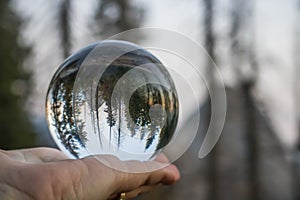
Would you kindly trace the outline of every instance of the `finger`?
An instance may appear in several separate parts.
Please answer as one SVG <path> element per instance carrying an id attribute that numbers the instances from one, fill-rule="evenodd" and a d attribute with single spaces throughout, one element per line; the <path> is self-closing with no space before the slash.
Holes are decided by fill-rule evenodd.
<path id="1" fill-rule="evenodd" d="M 89 173 L 85 174 L 89 177 L 81 177 L 81 180 L 88 180 L 87 184 L 85 184 L 85 188 L 89 188 L 96 195 L 103 195 L 97 186 L 103 184 L 104 179 L 108 191 L 107 198 L 113 194 L 119 194 L 123 192 L 127 192 L 135 190 L 143 186 L 150 185 L 154 185 L 160 183 L 168 185 L 172 184 L 179 180 L 180 176 L 178 170 L 173 164 L 159 170 L 153 171 L 147 171 L 148 168 L 153 168 L 153 165 L 160 165 L 162 164 L 155 161 L 142 162 L 138 161 L 128 161 L 124 162 L 120 160 L 113 156 L 98 156 L 94 157 L 90 157 L 80 160 L 85 163 Z M 144 172 L 138 173 L 131 173 L 119 171 L 111 168 L 107 167 L 109 165 L 115 165 L 120 166 L 128 171 L 132 169 Z"/>
<path id="2" fill-rule="evenodd" d="M 161 183 L 166 185 L 170 185 L 175 183 L 175 182 L 179 180 L 180 176 L 179 172 L 176 166 L 172 165 L 170 165 L 166 167 L 159 170 L 141 173 L 126 173 L 117 171 L 116 174 L 116 180 L 117 192 L 124 192 L 134 190 L 142 186 L 149 185 L 153 185 Z M 135 166 L 137 169 L 139 164 L 141 167 L 153 164 L 154 161 L 141 163 L 142 162 L 135 162 L 130 161 L 126 162 L 127 166 Z"/>
<path id="3" fill-rule="evenodd" d="M 141 187 L 132 191 L 126 193 L 125 195 L 126 199 L 131 199 L 136 197 L 142 194 L 147 193 L 159 188 L 160 186 L 161 188 L 161 184 L 156 185 L 146 186 L 141 186 Z"/>
<path id="4" fill-rule="evenodd" d="M 126 161 L 122 161 L 116 157 L 115 156 L 107 155 L 102 155 L 100 156 L 93 156 L 91 157 L 95 159 L 109 168 L 113 169 L 117 171 L 125 172 L 130 173 L 142 173 L 154 171 L 167 167 L 170 164 L 161 162 L 153 161 L 144 162 L 135 160 Z M 161 157 L 161 158 L 165 159 L 162 157 Z"/>
<path id="5" fill-rule="evenodd" d="M 141 187 L 131 191 L 125 193 L 125 199 L 131 199 L 136 197 L 142 194 L 150 192 L 162 186 L 160 185 L 162 184 L 156 184 L 158 185 L 141 186 Z M 109 197 L 108 200 L 119 200 L 121 195 L 121 193 L 117 193 L 119 194 L 114 194 Z"/>
<path id="6" fill-rule="evenodd" d="M 164 153 L 160 153 L 154 160 L 158 162 L 165 163 L 169 163 L 169 159 L 167 157 Z"/>

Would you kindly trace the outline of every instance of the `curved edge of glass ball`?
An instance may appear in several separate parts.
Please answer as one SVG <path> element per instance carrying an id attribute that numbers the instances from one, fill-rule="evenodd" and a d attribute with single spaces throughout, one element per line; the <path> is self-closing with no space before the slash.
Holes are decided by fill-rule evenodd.
<path id="1" fill-rule="evenodd" d="M 139 160 L 148 160 L 154 158 L 159 151 L 170 142 L 177 126 L 179 110 L 179 104 L 176 89 L 173 81 L 167 70 L 157 58 L 145 49 L 138 47 L 134 44 L 122 41 L 106 41 L 92 44 L 84 48 L 67 58 L 55 73 L 51 81 L 47 92 L 46 103 L 46 116 L 50 132 L 53 138 L 60 149 L 71 158 L 81 158 L 89 155 L 100 154 L 111 154 L 116 156 L 122 160 L 134 159 Z M 78 78 L 78 73 L 82 67 L 88 67 L 85 63 L 91 53 L 101 47 L 104 42 L 106 47 L 112 44 L 116 49 L 119 45 L 125 45 L 133 46 L 135 50 L 127 52 L 114 60 L 110 60 L 110 64 L 99 78 L 98 83 L 94 89 L 95 93 L 86 93 L 82 90 L 80 99 L 74 93 L 74 85 Z M 125 91 L 120 96 L 118 105 L 112 105 L 112 91 L 116 84 L 123 76 L 131 70 L 147 64 L 152 75 L 143 72 L 138 72 L 140 76 L 134 76 L 132 80 L 123 84 L 120 91 Z M 126 90 L 130 87 L 131 83 L 140 81 L 141 77 L 152 79 L 169 84 L 169 88 L 162 85 L 150 83 L 141 86 L 131 93 L 127 105 L 123 99 L 126 97 Z M 106 58 L 110 57 L 111 50 L 106 53 L 102 48 L 100 57 Z M 162 112 L 165 116 L 159 116 Z M 164 120 L 164 124 L 160 123 Z"/>

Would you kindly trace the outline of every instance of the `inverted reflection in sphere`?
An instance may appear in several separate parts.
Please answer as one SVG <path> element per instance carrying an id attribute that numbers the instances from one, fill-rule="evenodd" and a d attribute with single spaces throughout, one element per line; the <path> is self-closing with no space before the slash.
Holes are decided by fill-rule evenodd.
<path id="1" fill-rule="evenodd" d="M 46 102 L 47 117 L 50 131 L 57 144 L 68 156 L 78 158 L 98 154 L 112 154 L 123 160 L 135 159 L 140 160 L 150 160 L 165 146 L 169 143 L 173 136 L 177 125 L 179 110 L 177 94 L 173 81 L 167 70 L 157 58 L 148 51 L 128 42 L 108 40 L 88 46 L 71 56 L 62 64 L 53 77 L 48 90 Z"/>

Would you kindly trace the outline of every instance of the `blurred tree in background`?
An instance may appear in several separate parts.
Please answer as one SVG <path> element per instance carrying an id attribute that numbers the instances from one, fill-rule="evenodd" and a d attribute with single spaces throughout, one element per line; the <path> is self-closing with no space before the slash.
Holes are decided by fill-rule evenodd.
<path id="1" fill-rule="evenodd" d="M 143 18 L 144 10 L 140 7 L 135 6 L 131 1 L 123 0 L 103 0 L 98 2 L 98 7 L 96 10 L 95 17 L 96 25 L 94 29 L 97 34 L 105 38 L 109 37 L 113 35 L 130 29 L 137 28 L 142 24 Z M 136 36 L 138 37 L 134 40 L 138 40 L 140 36 Z"/>
<path id="2" fill-rule="evenodd" d="M 11 10 L 10 1 L 0 1 L 0 33 L 1 43 L 0 58 L 1 62 L 0 85 L 0 148 L 6 149 L 10 149 L 24 147 L 29 147 L 35 145 L 35 136 L 29 119 L 25 112 L 24 103 L 29 92 L 30 84 L 30 74 L 24 68 L 23 63 L 30 50 L 28 47 L 24 47 L 19 44 L 19 35 L 21 24 L 20 18 Z"/>
<path id="3" fill-rule="evenodd" d="M 259 65 L 256 54 L 255 36 L 256 32 L 253 20 L 255 5 L 255 1 L 232 0 L 230 4 L 229 17 L 229 28 L 228 35 L 222 36 L 229 44 L 230 67 L 237 82 L 230 86 L 226 84 L 227 106 L 226 120 L 220 139 L 214 148 L 206 158 L 199 160 L 193 159 L 197 154 L 204 135 L 210 122 L 211 110 L 210 96 L 207 98 L 201 109 L 201 115 L 205 117 L 199 123 L 200 128 L 197 137 L 192 145 L 176 163 L 179 167 L 182 174 L 182 180 L 173 187 L 156 191 L 151 194 L 140 198 L 145 200 L 158 199 L 174 200 L 191 199 L 228 200 L 238 199 L 249 200 L 271 199 L 276 200 L 295 199 L 293 180 L 292 163 L 286 158 L 290 155 L 275 133 L 268 117 L 261 111 L 261 103 L 254 96 L 259 69 Z M 225 34 L 216 32 L 217 8 L 216 0 L 201 0 L 203 7 L 203 13 L 204 41 L 206 51 L 217 64 L 222 62 L 221 56 L 218 52 L 221 43 L 220 34 Z M 208 60 L 206 66 L 208 80 L 213 92 L 218 85 L 214 79 L 215 71 Z"/>
<path id="4" fill-rule="evenodd" d="M 300 59 L 299 55 L 300 49 L 300 0 L 298 0 L 297 3 L 297 11 L 295 23 L 295 38 L 294 47 L 295 67 L 294 79 L 295 99 L 296 104 L 298 104 L 300 101 L 300 82 L 299 78 L 300 70 Z M 300 151 L 300 109 L 300 105 L 298 108 L 298 114 L 297 118 L 298 122 L 298 132 L 299 136 L 298 141 L 298 150 Z"/>
<path id="5" fill-rule="evenodd" d="M 294 171 L 296 175 L 295 180 L 295 189 L 297 196 L 298 200 L 300 199 L 300 191 L 298 187 L 300 184 L 300 108 L 299 104 L 300 100 L 300 82 L 299 78 L 300 72 L 300 59 L 299 55 L 300 49 L 300 0 L 297 0 L 295 27 L 294 44 L 294 57 L 295 61 L 294 62 L 295 66 L 294 79 L 294 83 L 295 103 L 298 107 L 296 108 L 298 112 L 297 116 L 298 128 L 298 133 L 297 150 L 296 150 L 294 162 L 295 162 Z"/>
<path id="6" fill-rule="evenodd" d="M 288 133 L 277 130 L 271 119 L 271 112 L 264 110 L 267 105 L 272 105 L 271 109 L 275 109 L 275 100 L 266 98 L 262 101 L 257 98 L 257 92 L 262 85 L 258 83 L 268 67 L 276 74 L 288 71 L 286 63 L 282 62 L 283 58 L 262 58 L 260 48 L 267 48 L 268 54 L 272 55 L 274 47 L 279 49 L 286 50 L 280 42 L 291 36 L 283 35 L 275 35 L 278 44 L 268 49 L 268 44 L 258 44 L 257 27 L 263 23 L 262 29 L 266 29 L 270 19 L 262 22 L 255 21 L 258 16 L 256 10 L 258 1 L 230 0 L 224 7 L 220 6 L 225 1 L 215 0 L 196 0 L 200 5 L 201 11 L 187 21 L 179 20 L 193 14 L 188 10 L 176 13 L 171 10 L 179 10 L 178 5 L 185 5 L 175 1 L 159 2 L 155 12 L 159 16 L 148 15 L 148 20 L 153 18 L 158 27 L 166 28 L 175 27 L 178 31 L 190 34 L 185 29 L 193 28 L 191 32 L 204 31 L 198 39 L 205 47 L 208 53 L 216 62 L 222 71 L 223 66 L 230 68 L 235 83 L 226 85 L 226 89 L 228 104 L 226 122 L 220 139 L 211 153 L 204 159 L 197 159 L 199 148 L 210 121 L 211 107 L 209 96 L 205 96 L 205 101 L 202 105 L 200 127 L 197 137 L 187 152 L 176 162 L 182 174 L 182 180 L 173 187 L 164 188 L 141 197 L 140 199 L 170 199 L 174 200 L 191 199 L 227 200 L 238 199 L 248 200 L 270 199 L 274 200 L 295 199 L 297 193 L 299 199 L 300 160 L 299 151 L 293 154 L 281 138 L 288 138 Z M 129 29 L 143 26 L 144 21 L 144 14 L 153 8 L 137 6 L 136 1 L 118 0 L 104 0 L 86 1 L 85 6 L 91 4 L 87 21 L 82 21 L 75 16 L 84 11 L 84 6 L 76 11 L 76 6 L 79 1 L 69 0 L 43 2 L 36 8 L 37 12 L 26 20 L 31 21 L 31 34 L 36 34 L 31 41 L 35 42 L 36 54 L 40 59 L 37 65 L 31 68 L 44 69 L 36 72 L 35 77 L 40 76 L 39 81 L 50 75 L 50 64 L 53 72 L 58 65 L 53 65 L 51 61 L 56 59 L 60 62 L 74 50 L 80 48 L 87 42 L 105 39 L 110 36 Z M 12 12 L 9 1 L 1 1 L 0 6 L 0 19 L 1 27 L 0 32 L 2 49 L 0 55 L 2 66 L 0 82 L 0 136 L 1 148 L 14 148 L 34 145 L 34 136 L 27 116 L 23 109 L 30 84 L 30 75 L 22 66 L 30 49 L 19 46 L 19 37 L 21 23 L 20 19 Z M 295 63 L 294 83 L 295 87 L 295 102 L 298 108 L 298 120 L 300 93 L 299 81 L 300 63 L 299 59 L 300 41 L 300 2 L 294 12 L 297 12 L 294 55 Z M 204 63 L 209 81 L 214 87 L 218 87 L 214 80 L 214 72 L 210 63 Z M 278 86 L 266 85 L 267 89 L 275 91 L 275 98 L 286 95 Z M 143 36 L 139 35 L 134 38 L 122 38 L 132 41 L 143 40 Z M 198 17 L 200 21 L 195 28 L 189 23 Z M 266 3 L 264 9 L 272 10 L 277 7 Z M 35 6 L 30 5 L 26 7 L 23 3 L 24 11 Z M 51 140 L 48 132 L 43 135 L 48 135 L 45 144 Z M 80 46 L 76 46 L 74 41 L 77 36 Z M 265 34 L 274 34 L 264 30 L 259 30 Z M 217 23 L 221 16 L 224 24 Z M 78 20 L 82 23 L 79 27 L 75 27 Z M 171 14 L 175 24 L 167 17 Z M 227 47 L 226 52 L 219 50 L 225 46 Z M 46 129 L 47 124 L 37 123 Z M 227 56 L 229 64 L 222 58 Z M 296 163 L 293 170 L 291 160 Z M 272 17 L 272 23 L 279 18 Z M 282 110 L 286 110 L 285 105 L 281 105 Z M 278 28 L 282 31 L 281 21 Z M 172 25 L 164 27 L 167 23 Z M 287 96 L 283 98 L 292 98 Z"/>
<path id="7" fill-rule="evenodd" d="M 58 10 L 59 10 L 58 15 L 58 29 L 60 33 L 59 36 L 60 36 L 60 40 L 61 46 L 63 49 L 63 57 L 66 58 L 70 55 L 71 43 L 71 21 L 70 16 L 72 11 L 71 2 L 70 0 L 65 0 L 60 2 Z"/>

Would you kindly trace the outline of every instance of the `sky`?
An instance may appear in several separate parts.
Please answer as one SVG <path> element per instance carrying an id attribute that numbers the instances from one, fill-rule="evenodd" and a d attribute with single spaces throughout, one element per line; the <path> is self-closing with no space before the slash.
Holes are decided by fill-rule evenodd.
<path id="1" fill-rule="evenodd" d="M 294 99 L 294 79 L 297 78 L 295 73 L 294 54 L 294 38 L 296 19 L 296 0 L 265 0 L 263 1 L 256 1 L 255 8 L 255 35 L 247 35 L 255 38 L 255 46 L 260 63 L 258 83 L 255 91 L 255 95 L 259 101 L 263 102 L 263 109 L 270 114 L 271 121 L 275 128 L 279 139 L 288 147 L 292 147 L 296 141 L 297 135 L 296 119 L 297 113 L 296 103 Z M 39 117 L 44 117 L 44 100 L 46 95 L 46 91 L 52 75 L 60 64 L 64 60 L 61 56 L 58 42 L 55 39 L 58 33 L 55 29 L 55 26 L 43 26 L 49 23 L 56 12 L 52 7 L 59 1 L 29 0 L 14 0 L 14 8 L 23 16 L 32 20 L 25 25 L 21 41 L 34 46 L 32 59 L 28 61 L 27 66 L 33 66 L 35 83 L 35 87 L 33 97 L 30 101 L 29 105 L 32 115 Z M 145 20 L 142 26 L 147 27 L 154 27 L 170 29 L 186 35 L 203 45 L 203 34 L 204 28 L 202 24 L 204 7 L 200 0 L 179 1 L 181 0 L 155 0 L 149 1 L 133 0 L 134 3 L 143 6 L 146 10 Z M 217 52 L 219 59 L 217 63 L 219 68 L 227 85 L 231 85 L 235 83 L 230 66 L 230 60 L 228 52 L 228 41 L 225 40 L 228 33 L 229 21 L 228 11 L 232 5 L 230 0 L 217 0 L 216 6 L 215 10 L 217 14 L 215 31 L 218 33 L 217 38 L 220 42 Z M 91 35 L 90 27 L 86 25 L 91 19 L 96 0 L 76 0 L 74 4 L 74 21 L 73 26 L 78 30 L 73 36 L 73 52 L 96 40 Z M 43 34 L 46 32 L 51 32 L 51 34 Z M 189 51 L 188 47 L 182 47 Z M 202 102 L 204 99 L 204 95 L 202 95 Z"/>

